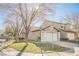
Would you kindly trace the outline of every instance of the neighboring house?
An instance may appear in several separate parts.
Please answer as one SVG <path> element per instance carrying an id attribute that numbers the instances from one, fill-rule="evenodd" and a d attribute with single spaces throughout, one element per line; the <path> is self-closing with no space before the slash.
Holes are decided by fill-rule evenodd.
<path id="1" fill-rule="evenodd" d="M 79 33 L 78 29 L 76 30 L 75 31 L 74 26 L 67 23 L 67 24 L 60 23 L 46 20 L 47 21 L 43 21 L 45 22 L 40 26 L 42 27 L 31 30 L 29 35 L 29 39 L 38 40 L 42 42 L 47 42 L 60 41 L 61 38 L 66 38 L 70 40 L 75 40 L 79 37 Z M 77 34 L 76 36 L 74 35 Z M 74 38 L 77 37 L 76 39 Z M 40 39 L 41 37 L 41 41 Z"/>
<path id="2" fill-rule="evenodd" d="M 9 38 L 8 37 L 3 35 L 4 34 L 0 34 L 0 43 L 5 41 Z"/>
<path id="3" fill-rule="evenodd" d="M 6 35 L 5 35 L 3 30 L 0 30 L 0 43 L 3 42 L 5 42 L 9 37 Z"/>

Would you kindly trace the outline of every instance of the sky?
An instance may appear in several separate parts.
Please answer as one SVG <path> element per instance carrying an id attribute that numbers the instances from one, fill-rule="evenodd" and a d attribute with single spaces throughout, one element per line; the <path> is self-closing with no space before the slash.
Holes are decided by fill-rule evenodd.
<path id="1" fill-rule="evenodd" d="M 4 20 L 5 14 L 1 9 L 0 12 L 0 30 L 3 29 L 4 29 Z"/>
<path id="2" fill-rule="evenodd" d="M 57 4 L 56 8 L 56 12 L 54 16 L 52 16 L 53 17 L 53 18 L 52 18 L 51 17 L 51 15 L 50 17 L 51 19 L 49 20 L 52 20 L 53 20 L 53 19 L 54 18 L 54 20 L 54 21 L 58 21 L 61 22 L 64 16 L 65 17 L 69 15 L 71 15 L 71 13 L 78 12 L 79 12 L 79 4 L 73 3 L 70 4 L 66 3 L 67 4 L 61 3 L 63 4 Z"/>
<path id="3" fill-rule="evenodd" d="M 75 3 L 69 3 L 71 4 L 65 3 L 67 4 L 62 3 L 61 4 L 57 4 L 56 7 L 56 12 L 53 16 L 53 14 L 49 15 L 49 20 L 54 21 L 61 22 L 63 17 L 64 17 L 71 14 L 71 13 L 75 12 L 79 12 L 79 4 Z M 6 14 L 3 10 L 0 10 L 0 29 L 4 29 L 4 18 Z M 39 25 L 38 22 L 37 25 Z"/>

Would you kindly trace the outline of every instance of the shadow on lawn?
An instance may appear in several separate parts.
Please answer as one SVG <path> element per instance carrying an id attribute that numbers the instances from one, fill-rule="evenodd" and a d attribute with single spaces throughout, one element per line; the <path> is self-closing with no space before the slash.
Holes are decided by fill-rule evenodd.
<path id="1" fill-rule="evenodd" d="M 5 46 L 2 48 L 0 50 L 1 52 L 4 48 L 5 49 L 11 45 L 15 43 L 15 42 L 9 45 Z"/>
<path id="2" fill-rule="evenodd" d="M 22 49 L 16 56 L 21 56 L 25 49 L 28 45 L 27 43 Z"/>
<path id="3" fill-rule="evenodd" d="M 0 55 L 2 56 L 6 56 L 6 54 L 1 51 L 4 49 L 5 49 L 11 45 L 15 43 L 12 43 L 12 44 L 5 46 L 4 47 L 0 49 Z"/>

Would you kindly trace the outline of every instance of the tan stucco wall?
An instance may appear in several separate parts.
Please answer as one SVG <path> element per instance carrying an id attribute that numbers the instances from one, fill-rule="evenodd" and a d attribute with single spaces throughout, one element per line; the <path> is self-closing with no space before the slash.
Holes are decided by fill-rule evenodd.
<path id="1" fill-rule="evenodd" d="M 67 38 L 69 38 L 69 40 L 75 40 L 74 35 L 74 33 L 67 33 Z"/>
<path id="2" fill-rule="evenodd" d="M 58 41 L 60 41 L 60 32 L 56 32 L 58 33 L 57 36 Z"/>
<path id="3" fill-rule="evenodd" d="M 79 37 L 79 32 L 78 34 L 78 39 Z"/>
<path id="4" fill-rule="evenodd" d="M 35 31 L 37 32 L 30 32 L 28 38 L 33 40 L 37 40 L 38 38 L 39 36 L 40 38 L 40 31 Z"/>

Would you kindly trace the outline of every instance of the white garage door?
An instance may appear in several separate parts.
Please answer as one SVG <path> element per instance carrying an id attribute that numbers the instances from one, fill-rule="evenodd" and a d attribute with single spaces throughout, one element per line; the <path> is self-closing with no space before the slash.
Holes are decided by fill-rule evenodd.
<path id="1" fill-rule="evenodd" d="M 57 32 L 54 32 L 53 35 L 53 41 L 58 41 L 57 38 Z"/>
<path id="2" fill-rule="evenodd" d="M 45 33 L 41 33 L 41 42 L 52 42 L 52 33 L 48 33 L 44 32 Z"/>
<path id="3" fill-rule="evenodd" d="M 50 33 L 44 32 L 42 33 L 41 34 L 41 42 L 50 42 L 57 41 L 57 33 Z"/>

